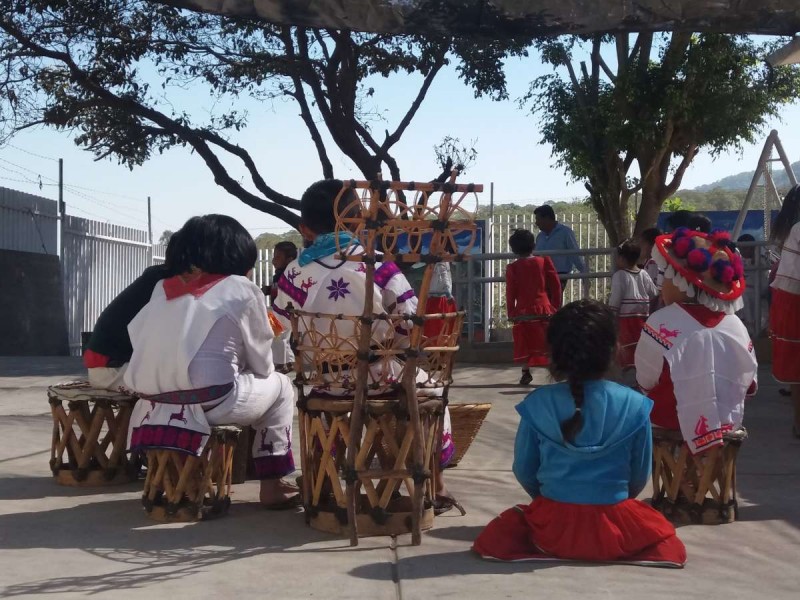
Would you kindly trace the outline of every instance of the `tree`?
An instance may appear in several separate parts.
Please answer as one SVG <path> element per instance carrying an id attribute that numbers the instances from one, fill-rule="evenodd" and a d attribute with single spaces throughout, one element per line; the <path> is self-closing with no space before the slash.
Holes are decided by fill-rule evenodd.
<path id="1" fill-rule="evenodd" d="M 522 103 L 530 102 L 533 112 L 542 119 L 542 143 L 552 144 L 556 164 L 576 180 L 584 180 L 591 203 L 608 232 L 613 245 L 630 235 L 629 200 L 638 191 L 641 198 L 633 233 L 638 233 L 654 224 L 664 200 L 677 191 L 687 168 L 700 149 L 714 154 L 755 141 L 769 117 L 776 116 L 782 104 L 794 101 L 800 91 L 800 76 L 796 67 L 769 68 L 762 60 L 771 47 L 741 36 L 676 32 L 669 34 L 639 33 L 632 41 L 628 34 L 596 35 L 589 38 L 568 37 L 537 42 L 543 60 L 553 66 L 555 73 L 536 78 Z M 638 174 L 631 170 L 636 163 Z"/>
<path id="2" fill-rule="evenodd" d="M 374 178 L 385 164 L 392 179 L 400 179 L 400 166 L 391 151 L 409 126 L 438 73 L 455 57 L 460 77 L 474 88 L 476 95 L 488 94 L 497 99 L 506 98 L 505 79 L 501 66 L 506 53 L 525 54 L 526 41 L 474 43 L 448 37 L 428 38 L 369 34 L 272 25 L 258 20 L 199 14 L 141 0 L 66 0 L 56 4 L 42 0 L 0 0 L 0 97 L 5 99 L 0 118 L 7 134 L 39 124 L 76 132 L 75 142 L 101 158 L 112 157 L 132 168 L 173 146 L 189 146 L 213 173 L 216 183 L 243 202 L 296 226 L 298 201 L 270 187 L 249 153 L 229 138 L 231 133 L 247 126 L 247 114 L 236 109 L 236 100 L 246 95 L 261 101 L 285 97 L 295 102 L 315 146 L 324 178 L 335 176 L 320 127 L 324 127 L 337 147 L 354 162 L 365 178 Z M 388 77 L 399 72 L 422 75 L 415 97 L 395 127 L 380 136 L 375 125 L 385 117 L 372 103 L 374 77 Z M 172 102 L 172 91 L 204 87 L 212 94 L 216 111 L 204 122 Z M 233 160 L 249 174 L 250 184 L 245 185 L 228 172 Z"/>
<path id="3" fill-rule="evenodd" d="M 169 241 L 174 232 L 170 230 L 164 230 L 161 235 L 158 241 L 158 244 L 162 245 L 166 245 Z"/>

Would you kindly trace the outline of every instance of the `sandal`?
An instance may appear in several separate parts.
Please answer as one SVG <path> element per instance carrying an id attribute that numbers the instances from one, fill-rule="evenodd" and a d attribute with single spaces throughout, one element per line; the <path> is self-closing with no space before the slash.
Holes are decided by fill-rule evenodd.
<path id="1" fill-rule="evenodd" d="M 794 438 L 800 439 L 800 427 L 799 429 L 796 425 L 792 425 L 792 434 Z"/>
<path id="2" fill-rule="evenodd" d="M 454 507 L 458 509 L 462 516 L 466 516 L 466 512 L 462 505 L 452 496 L 446 496 L 437 494 L 434 499 L 433 505 L 434 511 L 434 516 L 438 516 L 449 511 Z"/>

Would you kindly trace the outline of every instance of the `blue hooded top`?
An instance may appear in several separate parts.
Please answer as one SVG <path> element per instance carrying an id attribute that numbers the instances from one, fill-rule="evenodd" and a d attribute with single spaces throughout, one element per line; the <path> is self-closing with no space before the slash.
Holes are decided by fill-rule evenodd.
<path id="1" fill-rule="evenodd" d="M 555 501 L 578 504 L 609 505 L 637 496 L 645 486 L 651 472 L 652 442 L 649 416 L 653 401 L 631 389 L 606 380 L 592 380 L 584 383 L 583 424 L 573 443 L 565 442 L 561 432 L 561 423 L 574 415 L 575 404 L 567 383 L 560 383 L 543 387 L 532 392 L 516 407 L 522 419 L 516 436 L 513 472 L 524 489 L 533 497 L 540 495 Z"/>

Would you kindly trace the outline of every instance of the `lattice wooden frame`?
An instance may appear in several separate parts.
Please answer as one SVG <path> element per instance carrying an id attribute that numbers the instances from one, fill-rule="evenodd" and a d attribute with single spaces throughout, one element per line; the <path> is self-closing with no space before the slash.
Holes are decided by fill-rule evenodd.
<path id="1" fill-rule="evenodd" d="M 49 387 L 47 392 L 53 420 L 53 430 L 51 444 L 50 468 L 57 483 L 68 486 L 85 487 L 103 486 L 127 483 L 137 479 L 140 469 L 139 461 L 126 455 L 127 432 L 131 413 L 137 400 L 135 396 L 92 388 L 88 382 L 78 381 Z"/>
<path id="2" fill-rule="evenodd" d="M 417 360 L 416 394 L 420 396 L 442 395 L 452 382 L 452 370 L 466 313 L 460 312 L 423 315 L 419 318 L 414 315 L 372 315 L 370 357 L 370 366 L 367 383 L 368 395 L 389 394 L 400 387 L 405 369 L 408 346 L 398 344 L 398 338 L 392 334 L 396 328 L 411 329 L 413 320 L 419 320 L 422 332 L 426 321 L 437 321 L 443 324 L 436 336 L 427 337 L 422 333 Z M 356 342 L 361 336 L 362 319 L 359 317 L 291 310 L 295 357 L 296 385 L 329 391 L 333 395 L 354 395 L 357 388 L 358 346 Z"/>
<path id="3" fill-rule="evenodd" d="M 692 523 L 713 524 L 728 523 L 738 519 L 738 502 L 736 496 L 736 461 L 739 449 L 747 436 L 746 430 L 742 429 L 725 435 L 723 444 L 696 455 L 692 455 L 679 432 L 654 429 L 653 438 L 653 469 L 652 473 L 653 489 L 652 505 L 678 524 Z"/>
<path id="4" fill-rule="evenodd" d="M 146 452 L 148 468 L 142 498 L 142 503 L 149 517 L 160 522 L 190 522 L 223 516 L 230 506 L 230 490 L 232 482 L 233 458 L 241 428 L 234 426 L 214 426 L 201 455 L 197 456 L 167 449 L 150 449 Z"/>
<path id="5" fill-rule="evenodd" d="M 477 229 L 475 222 L 477 207 L 477 193 L 484 189 L 480 184 L 454 184 L 455 174 L 448 183 L 431 183 L 368 181 L 347 180 L 335 203 L 337 218 L 337 232 L 344 231 L 355 234 L 356 240 L 338 245 L 340 257 L 347 260 L 362 260 L 352 250 L 356 241 L 365 248 L 372 248 L 382 255 L 384 261 L 407 262 L 433 262 L 463 260 L 476 241 Z M 462 232 L 470 233 L 466 253 L 458 254 L 455 237 Z M 400 254 L 398 244 L 402 234 L 407 234 L 409 251 Z M 423 252 L 422 241 L 424 234 L 432 234 L 428 252 Z M 471 211 L 466 208 L 467 199 L 475 197 L 475 210 Z"/>
<path id="6" fill-rule="evenodd" d="M 293 312 L 293 333 L 296 343 L 296 368 L 301 420 L 300 430 L 304 475 L 314 470 L 316 455 L 308 449 L 313 440 L 327 440 L 307 417 L 311 399 L 305 396 L 305 388 L 315 380 L 330 390 L 336 384 L 340 392 L 353 393 L 347 410 L 349 425 L 345 465 L 347 527 L 352 545 L 356 545 L 363 520 L 361 487 L 365 489 L 368 503 L 375 501 L 368 480 L 395 481 L 394 475 L 381 476 L 376 471 L 393 471 L 401 480 L 412 479 L 409 528 L 414 546 L 421 543 L 421 532 L 426 519 L 425 494 L 431 495 L 440 456 L 440 443 L 435 443 L 435 459 L 425 452 L 430 427 L 424 427 L 420 414 L 423 395 L 417 387 L 417 370 L 428 362 L 434 374 L 427 383 L 432 387 L 442 387 L 442 397 L 430 401 L 437 405 L 438 431 L 442 430 L 453 359 L 461 329 L 445 329 L 449 333 L 427 343 L 424 337 L 425 308 L 434 266 L 439 261 L 461 260 L 466 257 L 476 238 L 474 215 L 464 209 L 463 204 L 468 195 L 483 191 L 480 185 L 455 185 L 456 170 L 448 182 L 424 184 L 374 181 L 346 181 L 335 203 L 336 231 L 354 233 L 355 241 L 343 242 L 344 236 L 337 236 L 338 258 L 365 264 L 365 306 L 360 317 L 309 315 Z M 392 323 L 393 317 L 372 314 L 375 295 L 375 263 L 380 261 L 425 262 L 426 266 L 420 290 L 416 315 L 404 315 L 399 318 L 411 323 L 406 348 L 395 347 L 380 336 L 374 341 L 375 327 Z M 366 436 L 375 429 L 370 392 L 386 392 L 397 414 L 407 421 L 411 434 L 403 437 L 411 452 L 403 469 L 365 469 L 361 448 L 373 445 Z M 302 322 L 304 318 L 327 318 L 349 323 L 348 336 L 343 336 L 332 321 L 323 331 L 326 337 L 333 330 L 337 332 L 333 339 L 303 340 L 299 332 L 315 329 Z M 394 381 L 370 382 L 370 360 L 388 363 L 402 353 L 404 365 Z M 459 255 L 454 236 L 463 230 L 470 233 L 467 251 Z M 304 483 L 304 501 L 309 514 L 319 511 L 308 484 Z M 398 254 L 399 233 L 409 234 L 410 253 Z M 354 382 L 344 382 L 343 369 L 332 369 L 330 365 L 345 365 L 348 376 L 355 372 Z M 422 234 L 432 233 L 428 252 L 422 252 Z M 387 512 L 379 500 L 377 504 L 370 504 L 370 510 Z M 324 469 L 318 473 L 327 473 L 332 486 L 335 478 Z M 404 192 L 414 193 L 410 202 Z M 464 318 L 454 312 L 452 319 Z M 356 240 L 363 248 L 355 250 Z"/>

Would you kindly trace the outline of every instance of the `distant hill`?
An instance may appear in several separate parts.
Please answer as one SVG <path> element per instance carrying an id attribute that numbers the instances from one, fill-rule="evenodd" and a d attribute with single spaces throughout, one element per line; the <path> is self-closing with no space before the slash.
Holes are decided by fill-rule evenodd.
<path id="1" fill-rule="evenodd" d="M 694 188 L 695 191 L 706 192 L 716 189 L 735 190 L 744 190 L 748 189 L 753 177 L 755 171 L 749 171 L 726 177 L 710 184 L 702 185 Z M 779 190 L 784 190 L 790 187 L 788 176 L 780 163 L 773 163 L 773 176 L 775 183 Z M 791 164 L 793 172 L 800 180 L 800 161 Z"/>

